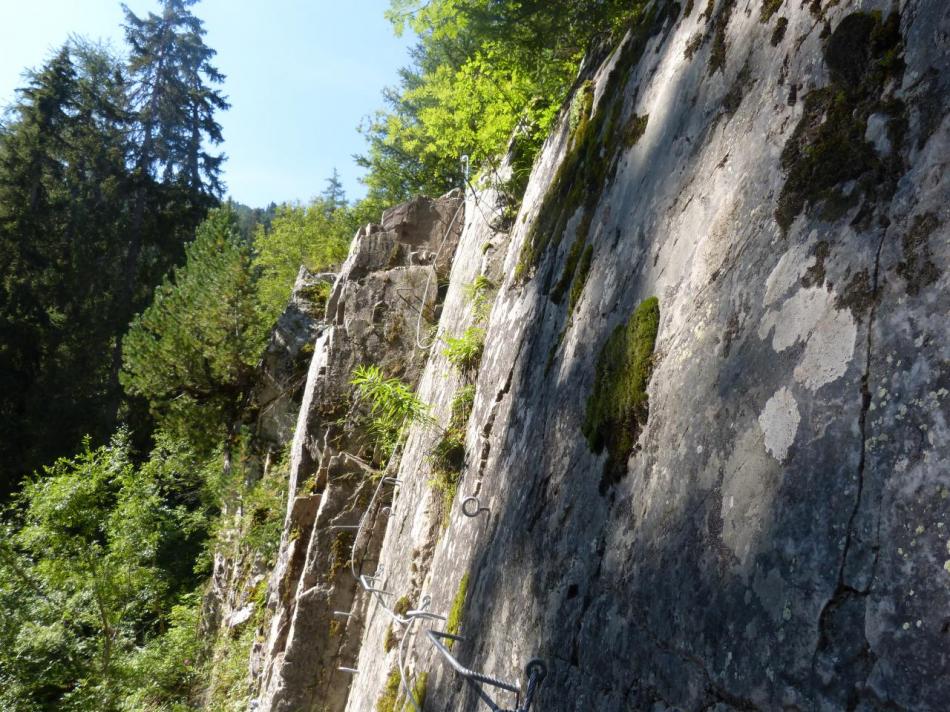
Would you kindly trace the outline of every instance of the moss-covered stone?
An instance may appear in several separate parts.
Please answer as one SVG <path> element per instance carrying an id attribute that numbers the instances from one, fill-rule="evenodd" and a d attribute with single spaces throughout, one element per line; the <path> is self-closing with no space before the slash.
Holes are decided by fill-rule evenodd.
<path id="1" fill-rule="evenodd" d="M 415 682 L 412 688 L 412 693 L 420 709 L 424 710 L 425 703 L 427 695 L 427 691 L 428 673 L 423 672 L 416 676 Z M 415 709 L 410 706 L 407 706 L 407 709 Z"/>
<path id="2" fill-rule="evenodd" d="M 452 504 L 457 494 L 458 486 L 465 463 L 465 430 L 474 405 L 475 387 L 470 384 L 459 389 L 452 401 L 449 423 L 438 441 L 430 452 L 429 457 L 433 472 L 433 478 L 429 483 L 442 494 L 441 512 L 443 528 L 447 527 Z"/>
<path id="3" fill-rule="evenodd" d="M 470 576 L 467 572 L 460 581 L 446 622 L 446 632 L 452 635 L 459 635 L 462 619 L 467 598 L 467 592 L 469 584 Z M 454 641 L 447 639 L 446 644 L 449 648 L 453 647 Z"/>
<path id="4" fill-rule="evenodd" d="M 383 645 L 384 652 L 389 653 L 395 648 L 398 643 L 391 624 L 387 628 L 384 638 Z"/>
<path id="5" fill-rule="evenodd" d="M 600 485 L 602 494 L 625 474 L 627 460 L 633 451 L 638 437 L 648 417 L 648 398 L 646 390 L 652 373 L 653 355 L 659 324 L 659 302 L 655 296 L 641 303 L 627 321 L 617 326 L 602 349 L 597 362 L 593 391 L 588 399 L 583 430 L 592 451 L 599 453 L 606 449 L 608 453 Z"/>
<path id="6" fill-rule="evenodd" d="M 824 54 L 832 81 L 829 86 L 810 92 L 805 98 L 802 117 L 784 147 L 781 160 L 787 178 L 780 195 L 775 217 L 783 232 L 787 232 L 795 217 L 808 206 L 821 204 L 823 219 L 837 219 L 866 195 L 879 194 L 893 188 L 901 166 L 898 151 L 906 127 L 905 108 L 901 101 L 883 98 L 886 82 L 903 72 L 902 47 L 897 14 L 883 20 L 880 13 L 853 13 L 842 20 L 827 40 Z M 889 116 L 888 134 L 894 146 L 892 158 L 884 161 L 865 138 L 868 117 L 875 112 Z M 851 181 L 857 181 L 844 192 L 843 185 Z"/>
<path id="7" fill-rule="evenodd" d="M 668 18 L 675 17 L 673 3 L 657 3 L 639 12 L 631 36 L 620 49 L 620 53 L 606 82 L 602 100 L 595 110 L 592 106 L 593 92 L 589 92 L 591 104 L 587 103 L 585 85 L 581 85 L 582 101 L 575 98 L 571 105 L 579 104 L 578 116 L 565 157 L 561 163 L 544 198 L 538 215 L 525 240 L 516 269 L 516 278 L 523 279 L 536 267 L 547 250 L 560 244 L 568 222 L 580 208 L 585 212 L 577 233 L 586 236 L 591 224 L 593 211 L 605 187 L 614 176 L 627 134 L 626 127 L 618 126 L 624 99 L 623 89 L 632 69 L 639 62 L 650 38 L 663 28 Z M 635 137 L 639 123 L 628 133 Z"/>
<path id="8" fill-rule="evenodd" d="M 777 20 L 770 39 L 770 44 L 774 47 L 779 45 L 783 40 L 787 30 L 788 24 L 788 19 L 785 17 L 779 17 Z"/>
<path id="9" fill-rule="evenodd" d="M 350 565 L 350 559 L 353 540 L 353 534 L 349 531 L 342 531 L 337 534 L 332 543 L 331 548 L 329 578 L 333 580 L 343 568 Z"/>
<path id="10" fill-rule="evenodd" d="M 785 0 L 764 0 L 760 10 L 759 21 L 766 24 L 770 19 L 778 10 L 784 1 Z"/>
<path id="11" fill-rule="evenodd" d="M 384 687 L 376 703 L 376 712 L 400 712 L 400 702 L 401 674 L 398 668 L 394 666 L 388 676 Z"/>
<path id="12" fill-rule="evenodd" d="M 410 609 L 411 605 L 410 599 L 406 596 L 401 596 L 396 602 L 393 607 L 393 612 L 400 616 L 405 616 Z"/>
<path id="13" fill-rule="evenodd" d="M 569 301 L 568 311 L 573 312 L 586 284 L 591 265 L 593 251 L 593 247 L 588 244 L 581 257 L 577 269 L 577 273 L 571 286 Z"/>
<path id="14" fill-rule="evenodd" d="M 634 113 L 627 122 L 624 131 L 624 138 L 623 142 L 625 147 L 629 148 L 637 144 L 645 132 L 648 122 L 649 116 L 648 114 L 640 116 Z"/>
<path id="15" fill-rule="evenodd" d="M 560 278 L 550 292 L 550 297 L 553 302 L 559 304 L 562 300 L 565 293 L 571 284 L 579 262 L 584 251 L 586 239 L 586 235 L 579 235 L 572 244 L 565 261 L 565 264 Z"/>
<path id="16" fill-rule="evenodd" d="M 716 72 L 724 69 L 727 57 L 726 31 L 737 0 L 723 0 L 722 4 L 713 21 L 712 38 L 712 43 L 708 65 L 708 75 L 712 75 Z"/>

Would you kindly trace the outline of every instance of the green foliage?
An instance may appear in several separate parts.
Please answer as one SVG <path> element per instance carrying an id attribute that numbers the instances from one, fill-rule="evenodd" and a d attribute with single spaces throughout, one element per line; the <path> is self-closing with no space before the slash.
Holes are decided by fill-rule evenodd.
<path id="1" fill-rule="evenodd" d="M 473 316 L 476 322 L 484 322 L 489 317 L 497 287 L 486 275 L 479 274 L 472 283 L 465 286 L 465 295 L 472 307 Z"/>
<path id="2" fill-rule="evenodd" d="M 190 686 L 198 672 L 195 664 L 201 644 L 192 626 L 198 599 L 192 592 L 198 581 L 187 562 L 199 550 L 206 537 L 207 515 L 199 480 L 191 474 L 203 466 L 177 443 L 164 438 L 147 464 L 137 469 L 130 462 L 128 436 L 121 431 L 110 446 L 93 450 L 87 445 L 77 457 L 61 459 L 27 484 L 17 499 L 19 518 L 5 522 L 7 536 L 0 547 L 0 604 L 5 622 L 0 628 L 0 702 L 9 710 L 105 710 L 132 709 L 123 700 L 174 697 Z M 175 559 L 187 565 L 175 567 Z"/>
<path id="3" fill-rule="evenodd" d="M 377 365 L 357 366 L 352 375 L 350 383 L 356 387 L 358 397 L 369 404 L 369 429 L 374 439 L 374 460 L 378 463 L 386 462 L 413 423 L 430 424 L 432 420 L 428 407 L 407 385 L 397 378 L 386 378 Z"/>
<path id="4" fill-rule="evenodd" d="M 223 83 L 224 77 L 211 63 L 217 52 L 205 45 L 203 23 L 188 10 L 195 0 L 162 0 L 162 12 L 139 17 L 123 4 L 126 40 L 130 48 L 129 71 L 132 80 L 131 103 L 143 133 L 137 157 L 137 168 L 144 174 L 158 174 L 169 182 L 183 185 L 196 194 L 220 195 L 222 188 L 220 173 L 224 155 L 210 155 L 204 146 L 221 144 L 223 137 L 215 118 L 216 112 L 230 108 L 224 96 L 211 85 Z"/>
<path id="5" fill-rule="evenodd" d="M 266 321 L 272 324 L 286 307 L 297 275 L 301 265 L 313 273 L 334 269 L 346 258 L 351 239 L 357 227 L 353 213 L 344 203 L 340 204 L 341 196 L 336 194 L 331 198 L 319 198 L 307 206 L 284 205 L 277 208 L 269 230 L 259 226 L 254 238 L 255 257 L 254 266 L 261 271 L 258 288 Z"/>
<path id="6" fill-rule="evenodd" d="M 366 179 L 370 198 L 395 202 L 417 192 L 439 194 L 461 182 L 459 156 L 469 154 L 473 166 L 488 166 L 504 152 L 513 136 L 517 135 L 519 161 L 509 189 L 516 203 L 538 148 L 546 136 L 577 73 L 580 60 L 604 33 L 618 38 L 640 5 L 619 0 L 548 1 L 496 0 L 392 0 L 389 15 L 398 32 L 409 26 L 421 39 L 411 67 L 402 70 L 400 87 L 385 92 L 386 109 L 377 113 L 362 129 L 369 141 L 369 150 L 360 162 L 370 169 Z"/>
<path id="7" fill-rule="evenodd" d="M 471 326 L 458 337 L 445 337 L 446 348 L 442 352 L 451 363 L 464 373 L 471 374 L 478 369 L 484 348 L 485 332 L 483 328 L 476 326 Z"/>
<path id="8" fill-rule="evenodd" d="M 261 316 L 251 265 L 251 248 L 238 234 L 235 215 L 227 209 L 213 210 L 197 232 L 195 241 L 186 248 L 186 263 L 156 290 L 153 304 L 134 320 L 123 343 L 124 361 L 122 381 L 129 393 L 146 398 L 154 414 L 167 429 L 187 437 L 206 450 L 236 426 L 270 325 Z"/>
<path id="9" fill-rule="evenodd" d="M 114 425 L 106 403 L 119 396 L 118 384 L 110 384 L 108 353 L 117 328 L 114 311 L 128 225 L 124 203 L 128 198 L 129 178 L 124 160 L 127 144 L 121 64 L 102 48 L 75 41 L 62 48 L 39 70 L 27 73 L 27 82 L 0 127 L 0 291 L 0 497 L 5 498 L 25 475 L 78 447 L 87 432 L 100 442 L 108 439 Z"/>
<path id="10" fill-rule="evenodd" d="M 470 579 L 470 575 L 467 572 L 460 581 L 446 622 L 446 632 L 452 635 L 459 635 L 461 628 L 462 618 L 467 598 L 467 593 Z M 447 648 L 453 647 L 454 641 L 450 639 L 446 641 Z"/>
<path id="11" fill-rule="evenodd" d="M 228 105 L 212 87 L 223 79 L 210 63 L 214 52 L 204 44 L 202 22 L 190 12 L 191 0 L 164 0 L 161 12 L 141 19 L 126 9 L 127 52 L 121 57 L 107 48 L 73 37 L 38 70 L 30 71 L 0 129 L 0 351 L 0 495 L 5 497 L 26 474 L 78 448 L 87 432 L 97 444 L 106 442 L 120 420 L 135 426 L 139 446 L 147 446 L 152 424 L 139 399 L 124 397 L 119 382 L 122 337 L 133 315 L 148 304 L 153 288 L 182 256 L 183 245 L 220 194 L 221 157 L 206 150 L 222 139 L 215 116 Z"/>
<path id="12" fill-rule="evenodd" d="M 653 353 L 659 325 L 659 303 L 655 296 L 642 302 L 626 322 L 617 326 L 602 348 L 597 362 L 593 390 L 588 399 L 583 430 L 592 451 L 600 454 L 606 447 L 608 454 L 601 483 L 601 492 L 620 479 L 625 472 L 627 459 L 633 451 L 640 432 L 648 417 L 648 396 L 646 390 L 652 373 Z"/>

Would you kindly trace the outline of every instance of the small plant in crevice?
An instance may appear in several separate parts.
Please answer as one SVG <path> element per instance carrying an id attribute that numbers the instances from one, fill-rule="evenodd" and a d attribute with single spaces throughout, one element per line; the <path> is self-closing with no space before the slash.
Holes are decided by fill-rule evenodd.
<path id="1" fill-rule="evenodd" d="M 350 383 L 355 386 L 358 397 L 369 404 L 368 429 L 374 440 L 374 462 L 383 463 L 388 459 L 407 432 L 410 425 L 415 423 L 429 424 L 433 422 L 428 405 L 419 398 L 409 386 L 397 378 L 387 378 L 377 365 L 361 366 L 354 370 Z"/>
<path id="2" fill-rule="evenodd" d="M 474 405 L 475 385 L 466 385 L 459 389 L 452 401 L 450 419 L 447 427 L 429 454 L 433 477 L 430 485 L 442 494 L 441 511 L 443 529 L 447 527 L 452 504 L 457 494 L 458 486 L 465 463 L 465 430 Z"/>
<path id="3" fill-rule="evenodd" d="M 461 336 L 444 338 L 446 345 L 443 353 L 451 363 L 464 373 L 470 375 L 477 371 L 483 353 L 485 336 L 485 330 L 477 326 L 471 326 L 463 332 Z"/>
<path id="4" fill-rule="evenodd" d="M 602 348 L 596 365 L 594 386 L 587 402 L 585 420 L 582 429 L 592 451 L 599 454 L 606 449 L 608 454 L 600 484 L 600 492 L 604 493 L 625 474 L 627 460 L 635 448 L 636 442 L 649 414 L 647 388 L 652 374 L 654 349 L 659 327 L 659 302 L 655 296 L 642 302 L 627 321 L 617 326 Z"/>
<path id="5" fill-rule="evenodd" d="M 480 274 L 469 284 L 464 287 L 465 296 L 471 305 L 473 316 L 476 322 L 480 323 L 486 320 L 489 316 L 494 297 L 497 287 L 487 276 Z"/>

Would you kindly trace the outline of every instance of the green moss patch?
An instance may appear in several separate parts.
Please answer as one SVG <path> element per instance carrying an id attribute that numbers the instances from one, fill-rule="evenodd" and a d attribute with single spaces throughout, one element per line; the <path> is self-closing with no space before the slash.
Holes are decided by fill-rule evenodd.
<path id="1" fill-rule="evenodd" d="M 637 144 L 645 132 L 648 122 L 649 116 L 648 114 L 640 116 L 634 113 L 627 122 L 624 131 L 624 138 L 623 142 L 625 147 L 629 148 Z"/>
<path id="2" fill-rule="evenodd" d="M 786 33 L 788 25 L 788 19 L 785 17 L 780 17 L 776 22 L 770 41 L 771 46 L 776 47 L 782 42 Z"/>
<path id="3" fill-rule="evenodd" d="M 902 46 L 898 16 L 894 13 L 884 21 L 880 13 L 853 13 L 842 20 L 827 40 L 824 53 L 832 81 L 829 86 L 810 92 L 805 98 L 802 117 L 783 149 L 781 160 L 786 173 L 786 180 L 779 197 L 775 217 L 783 232 L 787 232 L 795 218 L 808 206 L 821 205 L 820 218 L 835 220 L 866 196 L 878 196 L 893 189 L 902 166 L 899 151 L 906 125 L 905 108 L 902 102 L 882 97 L 888 78 L 899 78 L 903 71 Z M 888 133 L 892 144 L 892 159 L 881 159 L 865 137 L 868 117 L 874 112 L 889 116 Z M 841 188 L 848 181 L 857 181 L 847 195 Z"/>
<path id="4" fill-rule="evenodd" d="M 766 24 L 770 19 L 778 10 L 784 1 L 785 0 L 764 0 L 760 10 L 759 21 Z"/>
<path id="5" fill-rule="evenodd" d="M 420 709 L 424 709 L 425 702 L 427 695 L 427 691 L 428 673 L 421 673 L 416 676 L 416 681 L 412 688 L 413 695 Z"/>
<path id="6" fill-rule="evenodd" d="M 584 251 L 577 266 L 577 273 L 573 281 L 569 297 L 569 312 L 573 312 L 586 284 L 591 265 L 593 251 L 593 247 L 588 245 Z"/>
<path id="7" fill-rule="evenodd" d="M 655 296 L 641 303 L 626 322 L 617 326 L 603 347 L 597 362 L 593 391 L 588 399 L 583 432 L 592 451 L 600 454 L 605 448 L 608 453 L 600 485 L 602 494 L 626 473 L 626 462 L 635 447 L 636 441 L 648 417 L 648 396 L 646 390 L 652 373 L 654 349 L 659 327 L 659 302 Z"/>
<path id="8" fill-rule="evenodd" d="M 563 270 L 560 278 L 550 293 L 550 297 L 552 301 L 558 304 L 562 301 L 564 295 L 570 286 L 574 277 L 579 261 L 584 251 L 586 239 L 586 235 L 581 235 L 572 244 L 567 256 Z"/>
<path id="9" fill-rule="evenodd" d="M 350 559 L 353 541 L 353 534 L 348 531 L 338 532 L 331 545 L 330 568 L 329 575 L 331 579 L 335 578 L 342 569 L 350 565 Z"/>
<path id="10" fill-rule="evenodd" d="M 470 576 L 467 572 L 461 579 L 448 616 L 446 624 L 446 632 L 452 635 L 459 635 L 465 605 L 467 598 L 467 592 L 470 580 Z M 454 641 L 450 639 L 446 641 L 447 648 L 453 647 Z"/>
<path id="11" fill-rule="evenodd" d="M 724 0 L 713 22 L 712 33 L 712 45 L 708 65 L 708 75 L 712 75 L 716 72 L 724 69 L 727 57 L 726 31 L 737 0 Z"/>
<path id="12" fill-rule="evenodd" d="M 593 92 L 585 83 L 579 90 L 581 99 L 573 99 L 569 121 L 573 126 L 568 149 L 543 200 L 539 213 L 525 240 L 516 269 L 516 277 L 523 280 L 537 267 L 546 251 L 559 245 L 569 221 L 580 208 L 585 212 L 577 232 L 586 239 L 597 203 L 606 185 L 614 178 L 624 142 L 638 138 L 637 131 L 645 128 L 645 117 L 637 117 L 632 128 L 618 125 L 625 97 L 623 90 L 632 70 L 640 60 L 648 42 L 677 11 L 672 3 L 657 3 L 639 12 L 631 37 L 623 46 L 606 83 L 602 99 L 597 108 L 593 109 Z M 573 118 L 575 105 L 577 109 L 576 124 Z"/>
<path id="13" fill-rule="evenodd" d="M 474 405 L 475 389 L 474 385 L 466 385 L 458 390 L 452 401 L 449 422 L 442 436 L 429 454 L 433 472 L 433 478 L 429 483 L 442 494 L 441 512 L 443 528 L 447 527 L 449 514 L 457 492 L 465 460 L 465 430 Z"/>
<path id="14" fill-rule="evenodd" d="M 400 712 L 400 704 L 401 674 L 398 668 L 394 666 L 391 671 L 382 692 L 377 700 L 376 707 L 376 712 Z"/>

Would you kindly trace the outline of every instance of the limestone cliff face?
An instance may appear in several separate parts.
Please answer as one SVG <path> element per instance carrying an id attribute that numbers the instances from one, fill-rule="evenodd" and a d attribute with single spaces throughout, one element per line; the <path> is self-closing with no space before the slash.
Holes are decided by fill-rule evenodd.
<path id="1" fill-rule="evenodd" d="M 491 188 L 465 194 L 464 228 L 441 249 L 459 198 L 405 206 L 360 233 L 328 305 L 328 324 L 318 337 L 294 441 L 291 493 L 280 563 L 271 578 L 272 623 L 256 664 L 259 710 L 411 710 L 399 673 L 427 711 L 488 709 L 433 644 L 426 630 L 452 630 L 464 637 L 450 651 L 463 665 L 526 689 L 524 665 L 539 656 L 548 668 L 531 710 L 946 709 L 950 698 L 950 279 L 950 180 L 950 6 L 942 0 L 795 2 L 712 0 L 707 3 L 655 4 L 617 50 L 590 63 L 537 161 L 517 218 L 505 221 L 502 197 Z M 354 364 L 373 361 L 415 383 L 439 425 L 417 424 L 386 472 L 398 481 L 378 486 L 362 457 L 358 430 L 326 435 Z M 484 330 L 484 353 L 460 368 L 445 346 L 471 328 Z M 438 325 L 434 345 L 415 334 L 416 308 Z M 444 463 L 446 437 L 464 432 L 464 452 Z M 516 707 L 516 694 L 485 687 L 501 709 Z M 442 265 L 439 290 L 421 286 Z M 362 524 L 355 542 L 341 537 L 352 524 Z M 414 617 L 408 610 L 424 610 L 447 619 Z"/>

